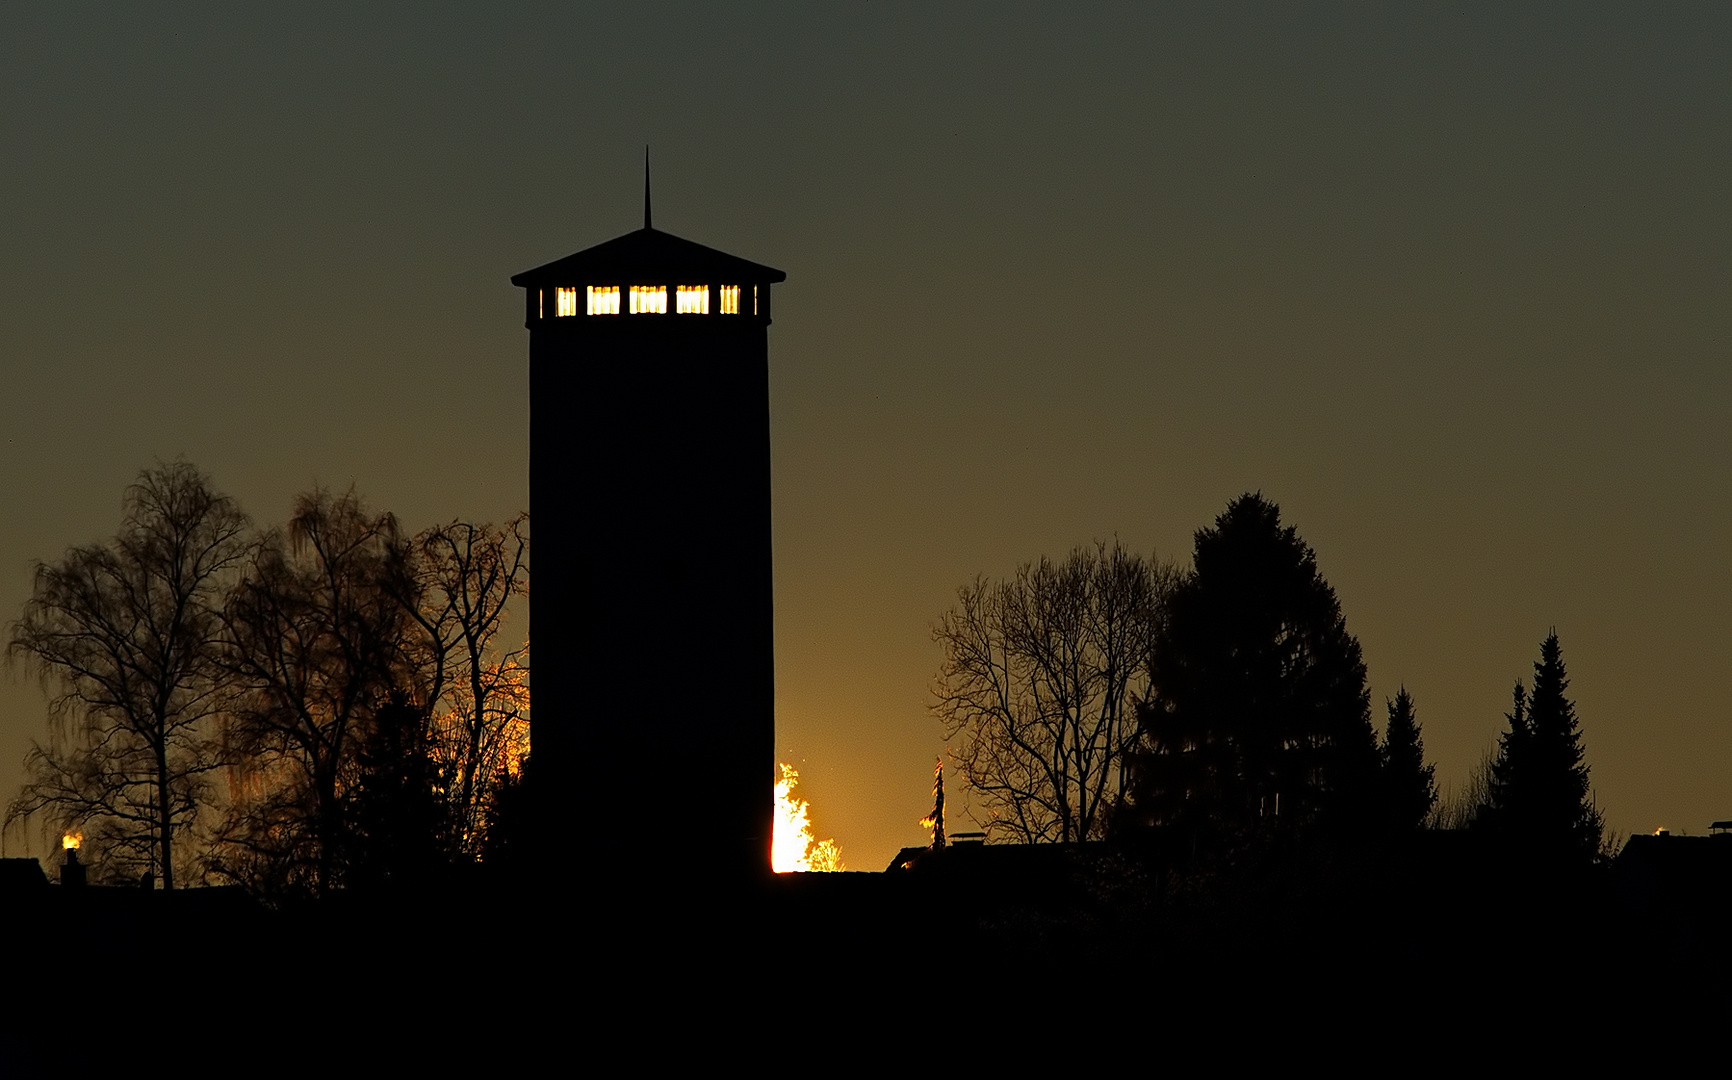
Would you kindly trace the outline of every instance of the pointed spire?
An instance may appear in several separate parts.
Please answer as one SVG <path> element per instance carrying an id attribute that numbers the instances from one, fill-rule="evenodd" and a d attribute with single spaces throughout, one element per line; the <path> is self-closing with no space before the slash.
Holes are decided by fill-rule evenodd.
<path id="1" fill-rule="evenodd" d="M 644 203 L 644 229 L 651 229 L 651 199 L 650 176 L 650 162 L 649 147 L 646 143 L 645 152 Z"/>

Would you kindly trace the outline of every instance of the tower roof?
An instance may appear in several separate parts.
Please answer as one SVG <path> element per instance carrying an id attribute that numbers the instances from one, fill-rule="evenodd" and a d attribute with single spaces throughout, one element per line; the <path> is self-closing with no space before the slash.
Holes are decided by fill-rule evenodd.
<path id="1" fill-rule="evenodd" d="M 649 284 L 735 282 L 774 283 L 786 280 L 785 273 L 646 226 L 637 230 L 519 274 L 510 279 L 514 286 L 601 284 Z"/>

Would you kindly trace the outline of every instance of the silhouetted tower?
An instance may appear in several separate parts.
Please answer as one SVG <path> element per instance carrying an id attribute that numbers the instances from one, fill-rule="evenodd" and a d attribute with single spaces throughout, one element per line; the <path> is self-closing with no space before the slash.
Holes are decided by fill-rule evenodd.
<path id="1" fill-rule="evenodd" d="M 601 871 L 671 869 L 746 877 L 768 873 L 774 758 L 771 500 L 767 333 L 771 286 L 786 274 L 651 228 L 646 162 L 644 228 L 512 277 L 525 291 L 531 362 L 531 492 L 535 549 L 531 612 L 535 670 L 532 740 L 542 807 L 542 860 L 571 860 Z"/>

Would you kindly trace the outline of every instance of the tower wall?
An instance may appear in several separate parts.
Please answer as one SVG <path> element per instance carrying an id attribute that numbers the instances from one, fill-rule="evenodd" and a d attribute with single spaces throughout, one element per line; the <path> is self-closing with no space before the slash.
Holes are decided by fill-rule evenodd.
<path id="1" fill-rule="evenodd" d="M 661 869 L 739 876 L 768 873 L 774 756 L 773 607 L 767 318 L 740 316 L 623 315 L 531 320 L 531 495 L 536 547 L 531 614 L 535 659 L 533 747 L 543 800 L 543 835 L 628 873 Z"/>

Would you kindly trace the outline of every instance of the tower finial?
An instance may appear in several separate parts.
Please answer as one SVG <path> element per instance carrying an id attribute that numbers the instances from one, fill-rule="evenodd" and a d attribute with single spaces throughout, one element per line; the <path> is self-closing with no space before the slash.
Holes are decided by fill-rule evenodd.
<path id="1" fill-rule="evenodd" d="M 647 231 L 651 227 L 651 199 L 650 176 L 650 157 L 648 144 L 645 146 L 644 210 L 644 227 Z"/>

